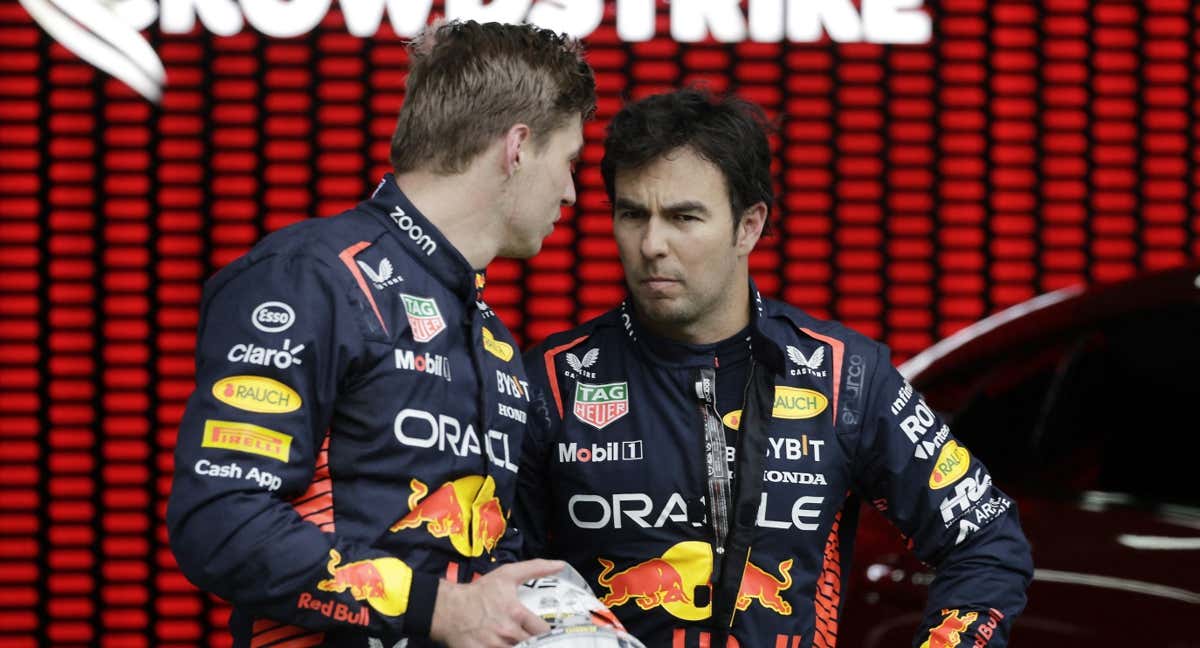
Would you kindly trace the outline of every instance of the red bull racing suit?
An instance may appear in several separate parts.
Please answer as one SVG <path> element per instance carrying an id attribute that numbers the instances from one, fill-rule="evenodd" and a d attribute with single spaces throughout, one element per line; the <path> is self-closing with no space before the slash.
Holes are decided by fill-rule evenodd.
<path id="1" fill-rule="evenodd" d="M 370 199 L 337 216 L 303 222 L 273 233 L 206 283 L 197 342 L 196 387 L 183 416 L 176 449 L 174 481 L 167 513 L 171 544 L 182 571 L 193 583 L 234 603 L 230 625 L 237 646 L 300 645 L 394 645 L 407 636 L 410 646 L 426 645 L 440 576 L 463 582 L 515 557 L 518 543 L 508 523 L 529 400 L 525 374 L 511 334 L 481 299 L 483 278 L 412 205 L 388 175 Z"/>
<path id="2" fill-rule="evenodd" d="M 848 558 L 852 553 L 860 499 L 871 502 L 906 536 L 918 557 L 937 568 L 916 646 L 955 646 L 951 631 L 966 645 L 1004 647 L 1012 620 L 1023 608 L 1033 563 L 1012 500 L 993 485 L 987 471 L 891 365 L 889 349 L 838 324 L 813 318 L 785 304 L 764 300 L 752 289 L 755 304 L 750 327 L 727 343 L 699 348 L 658 339 L 639 325 L 630 302 L 574 330 L 555 335 L 525 356 L 535 396 L 519 479 L 516 519 L 528 553 L 570 561 L 633 634 L 652 648 L 741 647 L 827 648 L 835 646 Z"/>

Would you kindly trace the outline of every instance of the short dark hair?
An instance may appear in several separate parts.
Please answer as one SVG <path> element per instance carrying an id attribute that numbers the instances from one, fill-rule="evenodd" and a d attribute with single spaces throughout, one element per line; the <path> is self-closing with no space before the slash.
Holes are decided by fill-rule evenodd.
<path id="1" fill-rule="evenodd" d="M 717 96 L 705 89 L 691 87 L 650 96 L 624 106 L 612 120 L 607 129 L 601 172 L 609 200 L 614 201 L 616 171 L 638 169 L 675 150 L 686 147 L 717 167 L 723 175 L 730 198 L 735 230 L 745 210 L 760 201 L 766 205 L 769 215 L 774 203 L 774 193 L 770 171 L 771 157 L 767 135 L 772 129 L 762 110 L 756 105 L 732 95 Z M 764 224 L 764 235 L 769 229 L 769 218 Z"/>
<path id="2" fill-rule="evenodd" d="M 469 163 L 492 142 L 517 122 L 529 125 L 534 146 L 544 145 L 548 136 L 575 116 L 590 119 L 596 104 L 594 73 L 584 59 L 582 45 L 575 39 L 527 24 L 480 23 L 472 21 L 433 24 L 408 46 L 410 65 L 405 97 L 391 143 L 391 162 L 397 174 L 422 168 L 441 174 L 464 172 Z"/>

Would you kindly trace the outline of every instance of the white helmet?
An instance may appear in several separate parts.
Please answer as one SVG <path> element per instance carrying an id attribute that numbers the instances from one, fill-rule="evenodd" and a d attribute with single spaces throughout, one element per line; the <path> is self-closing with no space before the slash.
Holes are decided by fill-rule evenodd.
<path id="1" fill-rule="evenodd" d="M 615 616 L 592 592 L 584 579 L 572 566 L 568 565 L 556 575 L 524 582 L 518 590 L 518 597 L 524 605 L 550 624 L 551 631 L 517 644 L 517 648 L 646 648 L 641 642 L 627 633 Z"/>

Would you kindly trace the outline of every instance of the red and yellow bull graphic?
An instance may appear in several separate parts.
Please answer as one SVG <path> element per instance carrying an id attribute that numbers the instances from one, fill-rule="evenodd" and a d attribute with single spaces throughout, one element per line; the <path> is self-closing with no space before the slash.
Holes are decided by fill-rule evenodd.
<path id="1" fill-rule="evenodd" d="M 426 530 L 434 537 L 449 538 L 453 547 L 463 556 L 476 557 L 493 551 L 507 529 L 506 516 L 495 493 L 495 480 L 490 476 L 470 475 L 443 484 L 431 493 L 424 483 L 415 478 L 410 481 L 412 492 L 408 500 L 409 512 L 388 529 L 394 532 L 426 526 Z"/>
<path id="2" fill-rule="evenodd" d="M 961 643 L 961 636 L 977 618 L 978 613 L 972 612 L 959 616 L 959 610 L 942 610 L 943 618 L 940 624 L 932 629 L 927 640 L 921 644 L 920 648 L 955 648 Z"/>
<path id="3" fill-rule="evenodd" d="M 327 569 L 332 578 L 319 581 L 316 589 L 327 592 L 341 593 L 348 590 L 354 599 L 366 602 L 379 613 L 389 616 L 399 616 L 407 610 L 412 579 L 412 570 L 407 564 L 396 558 L 386 557 L 341 564 L 342 557 L 336 549 L 331 549 Z"/>
<path id="4" fill-rule="evenodd" d="M 722 421 L 725 426 L 730 429 L 736 431 L 739 429 L 742 412 L 741 408 L 729 412 L 722 417 Z"/>
<path id="5" fill-rule="evenodd" d="M 603 569 L 597 579 L 598 585 L 608 591 L 599 600 L 610 608 L 633 602 L 645 612 L 660 607 L 676 618 L 693 621 L 711 618 L 711 580 L 713 559 L 711 544 L 698 541 L 684 541 L 670 547 L 661 556 L 649 559 L 613 573 L 616 566 L 610 559 L 597 558 Z M 794 561 L 789 559 L 777 564 L 778 577 L 747 560 L 735 604 L 738 611 L 746 611 L 755 602 L 767 609 L 784 616 L 792 614 L 792 608 L 783 595 L 793 583 L 790 573 Z M 698 598 L 708 601 L 703 607 L 695 605 Z M 697 591 L 706 590 L 706 596 L 697 596 Z"/>
<path id="6" fill-rule="evenodd" d="M 942 449 L 937 459 L 929 480 L 929 487 L 935 490 L 947 487 L 966 475 L 970 464 L 970 455 L 966 448 L 959 446 L 956 441 L 950 440 Z"/>
<path id="7" fill-rule="evenodd" d="M 711 616 L 711 602 L 701 607 L 694 605 L 696 588 L 711 588 L 712 552 L 709 543 L 697 541 L 684 541 L 666 550 L 663 554 L 614 573 L 615 563 L 604 558 L 597 558 L 603 569 L 597 580 L 599 585 L 608 591 L 599 600 L 610 608 L 634 601 L 643 611 L 660 607 L 676 618 L 693 621 L 706 619 Z"/>
<path id="8" fill-rule="evenodd" d="M 736 601 L 736 610 L 747 611 L 755 599 L 760 605 L 781 615 L 791 615 L 792 606 L 783 597 L 783 593 L 793 585 L 790 571 L 794 560 L 788 559 L 778 564 L 778 570 L 781 577 L 777 579 L 774 575 L 749 561 L 746 563 Z"/>

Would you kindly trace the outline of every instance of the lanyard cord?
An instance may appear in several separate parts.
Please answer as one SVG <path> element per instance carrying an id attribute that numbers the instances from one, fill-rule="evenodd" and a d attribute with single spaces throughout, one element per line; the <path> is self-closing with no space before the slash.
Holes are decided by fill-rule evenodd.
<path id="1" fill-rule="evenodd" d="M 706 367 L 699 370 L 695 383 L 696 393 L 704 427 L 707 476 L 707 490 L 709 514 L 714 536 L 713 543 L 715 553 L 719 556 L 723 555 L 730 525 L 730 513 L 732 493 L 730 472 L 727 463 L 727 446 L 723 425 L 716 406 L 716 377 L 714 368 Z M 714 560 L 714 581 L 718 578 L 720 558 Z"/>

